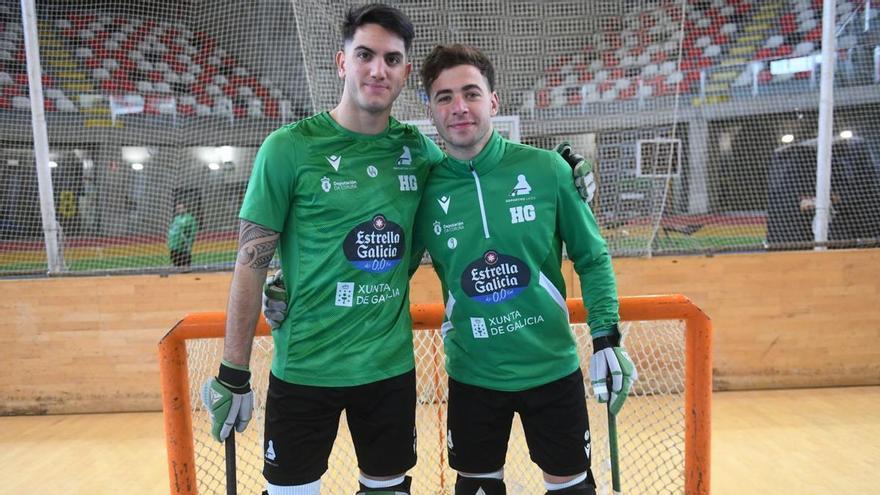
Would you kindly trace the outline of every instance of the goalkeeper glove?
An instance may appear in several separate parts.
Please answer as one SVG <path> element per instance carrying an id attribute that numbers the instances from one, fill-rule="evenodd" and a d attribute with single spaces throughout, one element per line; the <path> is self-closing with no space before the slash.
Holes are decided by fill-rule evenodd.
<path id="1" fill-rule="evenodd" d="M 592 163 L 588 161 L 581 155 L 575 152 L 567 142 L 562 142 L 555 149 L 560 155 L 572 168 L 575 185 L 583 201 L 588 204 L 592 202 L 596 191 L 596 185 L 594 172 Z"/>
<path id="2" fill-rule="evenodd" d="M 275 330 L 280 327 L 287 315 L 287 293 L 283 278 L 282 270 L 279 270 L 268 277 L 263 287 L 262 302 L 262 307 L 265 320 L 271 329 Z"/>
<path id="3" fill-rule="evenodd" d="M 607 377 L 611 376 L 611 389 L 609 409 L 611 414 L 615 415 L 621 410 L 633 384 L 638 378 L 637 370 L 624 348 L 619 344 L 620 336 L 615 325 L 614 334 L 593 339 L 593 354 L 590 359 L 589 372 L 593 390 L 600 403 L 609 402 L 609 392 L 607 386 Z"/>
<path id="4" fill-rule="evenodd" d="M 201 395 L 202 401 L 210 413 L 212 420 L 212 435 L 215 440 L 222 442 L 228 437 L 233 427 L 239 432 L 243 432 L 252 416 L 253 406 L 253 394 L 249 382 L 251 374 L 247 368 L 233 365 L 222 360 L 219 370 L 218 377 L 208 379 L 203 385 Z"/>

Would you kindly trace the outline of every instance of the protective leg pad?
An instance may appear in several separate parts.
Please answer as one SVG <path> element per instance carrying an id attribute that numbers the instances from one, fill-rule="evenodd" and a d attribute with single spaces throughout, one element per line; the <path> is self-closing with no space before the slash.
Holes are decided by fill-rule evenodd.
<path id="1" fill-rule="evenodd" d="M 547 491 L 545 495 L 596 495 L 595 487 L 589 484 L 585 480 L 577 484 L 560 490 Z"/>
<path id="2" fill-rule="evenodd" d="M 363 495 L 367 494 L 376 495 L 410 495 L 410 488 L 412 479 L 410 476 L 406 476 L 403 482 L 395 486 L 380 488 L 370 488 L 366 487 L 362 484 L 360 484 L 360 490 L 354 495 Z"/>
<path id="3" fill-rule="evenodd" d="M 476 495 L 481 488 L 484 495 L 506 495 L 506 486 L 503 480 L 492 478 L 482 478 L 466 477 L 458 475 L 456 480 L 455 491 L 455 495 Z"/>

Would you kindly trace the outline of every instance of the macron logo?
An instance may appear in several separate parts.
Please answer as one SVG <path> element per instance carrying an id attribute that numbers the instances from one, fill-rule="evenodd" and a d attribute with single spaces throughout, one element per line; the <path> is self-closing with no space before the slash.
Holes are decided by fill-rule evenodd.
<path id="1" fill-rule="evenodd" d="M 341 156 L 331 155 L 332 156 L 326 157 L 326 158 L 328 162 L 334 169 L 334 170 L 338 171 L 342 157 Z"/>
<path id="2" fill-rule="evenodd" d="M 445 195 L 443 196 L 437 200 L 439 205 L 443 210 L 445 214 L 447 214 L 451 198 Z"/>
<path id="3" fill-rule="evenodd" d="M 222 399 L 222 395 L 214 389 L 210 389 L 210 397 L 212 405 L 214 405 L 219 401 Z"/>

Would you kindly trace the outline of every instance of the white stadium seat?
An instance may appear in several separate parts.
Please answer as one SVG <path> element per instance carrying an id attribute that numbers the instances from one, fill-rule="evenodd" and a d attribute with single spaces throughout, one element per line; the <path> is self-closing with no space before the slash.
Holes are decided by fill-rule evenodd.
<path id="1" fill-rule="evenodd" d="M 764 48 L 774 49 L 782 45 L 785 40 L 784 36 L 778 34 L 769 37 L 764 44 Z"/>
<path id="2" fill-rule="evenodd" d="M 812 54 L 815 46 L 813 42 L 807 41 L 803 41 L 796 46 L 792 55 L 797 57 L 798 56 L 802 56 Z"/>
<path id="3" fill-rule="evenodd" d="M 669 75 L 677 69 L 677 63 L 674 61 L 668 61 L 663 63 L 660 67 L 660 73 L 665 75 Z"/>
<path id="4" fill-rule="evenodd" d="M 211 114 L 211 108 L 206 105 L 201 104 L 197 104 L 194 108 L 197 116 L 207 116 Z"/>
<path id="5" fill-rule="evenodd" d="M 180 82 L 181 80 L 181 76 L 174 72 L 168 71 L 170 72 L 165 72 L 163 76 L 163 80 L 167 83 L 172 84 L 176 84 Z"/>
<path id="6" fill-rule="evenodd" d="M 92 72 L 92 78 L 96 80 L 101 81 L 110 79 L 110 73 L 108 69 L 104 68 L 95 68 Z"/>
<path id="7" fill-rule="evenodd" d="M 56 107 L 59 111 L 66 112 L 76 112 L 77 109 L 74 103 L 70 99 L 66 98 L 60 98 L 55 101 Z"/>
<path id="8" fill-rule="evenodd" d="M 26 96 L 14 96 L 12 99 L 12 108 L 19 110 L 30 110 L 30 99 Z"/>
<path id="9" fill-rule="evenodd" d="M 722 50 L 720 46 L 714 44 L 707 47 L 706 48 L 703 53 L 703 56 L 709 58 L 718 57 L 716 56 L 720 55 Z"/>

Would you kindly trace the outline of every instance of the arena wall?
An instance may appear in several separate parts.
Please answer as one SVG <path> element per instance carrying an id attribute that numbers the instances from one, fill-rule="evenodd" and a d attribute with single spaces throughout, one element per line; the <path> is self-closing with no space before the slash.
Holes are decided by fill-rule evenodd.
<path id="1" fill-rule="evenodd" d="M 700 257 L 621 258 L 615 261 L 621 295 L 680 293 L 687 295 L 712 318 L 714 325 L 714 389 L 723 390 L 870 385 L 880 384 L 880 249 L 843 251 L 767 253 Z M 0 385 L 0 415 L 140 411 L 161 409 L 156 343 L 184 315 L 192 312 L 225 310 L 230 273 L 192 273 L 188 274 L 0 280 L 0 348 L 4 349 L 4 379 Z M 412 302 L 440 301 L 440 286 L 429 266 L 418 271 L 412 286 Z M 571 280 L 572 268 L 564 266 L 572 297 L 578 295 L 577 282 Z"/>

